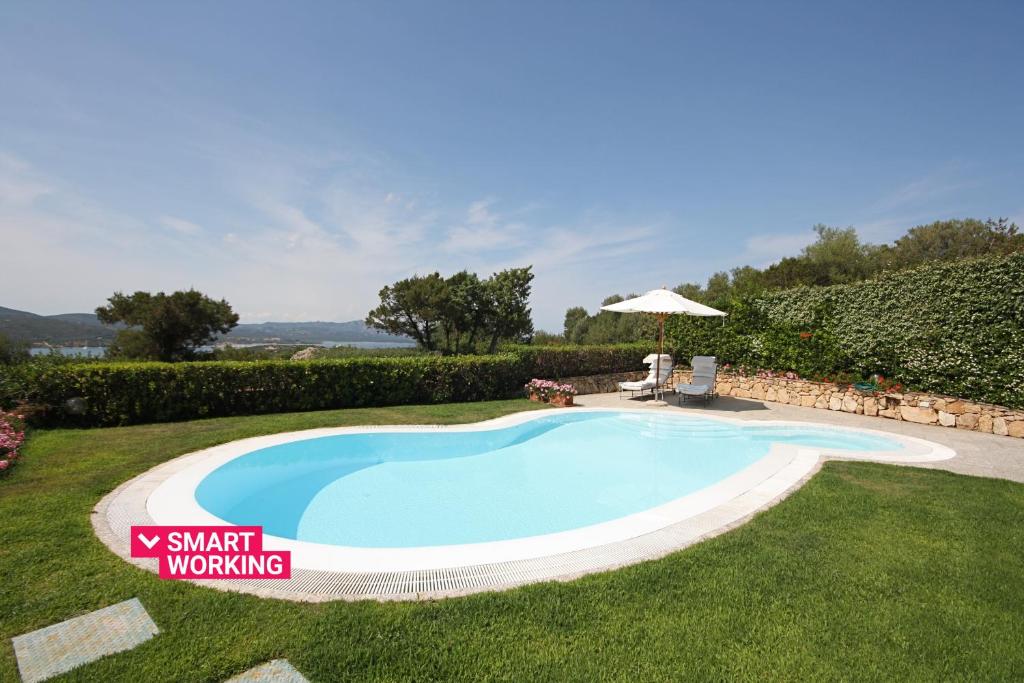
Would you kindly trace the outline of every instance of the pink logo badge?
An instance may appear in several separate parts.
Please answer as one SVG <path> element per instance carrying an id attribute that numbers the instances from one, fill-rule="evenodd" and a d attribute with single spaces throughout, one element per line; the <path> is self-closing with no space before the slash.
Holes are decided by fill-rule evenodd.
<path id="1" fill-rule="evenodd" d="M 265 551 L 262 546 L 262 526 L 163 526 L 150 525 L 131 527 L 131 556 L 141 558 L 159 558 L 159 577 L 166 579 L 235 579 L 290 578 L 291 571 L 290 551 Z"/>

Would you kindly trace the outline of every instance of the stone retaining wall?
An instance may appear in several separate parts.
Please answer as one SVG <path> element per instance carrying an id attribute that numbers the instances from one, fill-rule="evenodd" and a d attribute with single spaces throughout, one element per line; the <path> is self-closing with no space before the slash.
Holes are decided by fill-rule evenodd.
<path id="1" fill-rule="evenodd" d="M 914 392 L 879 394 L 861 393 L 850 387 L 841 387 L 836 384 L 778 378 L 759 378 L 720 373 L 715 387 L 719 395 L 768 401 L 912 422 L 1024 438 L 1024 411 L 988 404 L 973 402 L 946 396 Z M 675 370 L 671 383 L 687 383 L 691 375 L 689 370 Z"/>
<path id="2" fill-rule="evenodd" d="M 646 378 L 648 373 L 643 371 L 621 373 L 561 378 L 559 382 L 572 384 L 579 394 L 618 392 L 618 382 L 627 381 L 637 381 Z"/>

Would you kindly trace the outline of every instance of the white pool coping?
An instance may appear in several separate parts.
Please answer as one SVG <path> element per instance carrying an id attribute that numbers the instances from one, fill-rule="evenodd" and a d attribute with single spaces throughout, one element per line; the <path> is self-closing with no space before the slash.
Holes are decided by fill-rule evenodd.
<path id="1" fill-rule="evenodd" d="M 536 580 L 575 576 L 666 554 L 762 509 L 806 479 L 826 457 L 893 463 L 932 462 L 955 457 L 953 449 L 923 439 L 872 430 L 792 421 L 747 421 L 719 416 L 651 412 L 650 408 L 575 408 L 573 412 L 627 412 L 660 419 L 705 420 L 755 429 L 786 427 L 869 434 L 901 443 L 903 450 L 887 451 L 826 450 L 776 443 L 765 457 L 715 484 L 651 509 L 595 525 L 556 533 L 495 542 L 410 548 L 370 548 L 337 546 L 264 535 L 264 547 L 292 552 L 293 579 L 289 581 L 229 581 L 201 582 L 205 585 L 294 599 L 393 598 L 447 595 L 506 587 Z M 501 429 L 549 416 L 554 411 L 530 411 L 472 424 L 445 426 L 383 426 L 318 429 L 242 439 L 177 458 L 152 469 L 118 488 L 101 502 L 93 521 L 101 538 L 125 559 L 130 525 L 233 525 L 202 508 L 195 499 L 195 488 L 213 469 L 253 451 L 280 444 L 343 434 L 431 432 L 466 432 Z M 696 524 L 702 532 L 681 544 L 677 531 Z M 310 594 L 292 583 L 313 583 L 319 588 Z M 528 566 L 527 579 L 509 568 Z M 155 563 L 131 559 L 135 563 L 154 570 Z M 650 544 L 665 535 L 665 542 Z M 629 546 L 639 547 L 631 556 Z M 566 574 L 567 562 L 574 570 Z"/>

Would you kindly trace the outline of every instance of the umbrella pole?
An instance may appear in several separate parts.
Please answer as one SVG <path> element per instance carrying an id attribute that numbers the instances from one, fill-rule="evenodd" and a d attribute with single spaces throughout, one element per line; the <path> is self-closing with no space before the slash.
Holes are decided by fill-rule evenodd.
<path id="1" fill-rule="evenodd" d="M 657 315 L 659 326 L 659 340 L 658 353 L 656 361 L 656 375 L 655 398 L 657 401 L 660 387 L 660 360 L 663 352 L 664 330 L 664 323 L 666 318 L 666 314 L 662 313 Z"/>

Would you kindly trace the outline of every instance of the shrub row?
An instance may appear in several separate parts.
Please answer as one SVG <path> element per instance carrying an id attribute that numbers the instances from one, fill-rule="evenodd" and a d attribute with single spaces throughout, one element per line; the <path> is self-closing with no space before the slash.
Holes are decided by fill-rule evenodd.
<path id="1" fill-rule="evenodd" d="M 1024 407 L 1024 253 L 1006 257 L 955 261 L 884 274 L 866 282 L 820 288 L 802 287 L 735 302 L 726 321 L 673 318 L 666 325 L 673 352 L 683 359 L 698 354 L 718 355 L 723 362 L 775 370 L 792 370 L 809 378 L 849 371 L 866 376 L 876 372 L 912 388 L 1017 408 Z"/>
<path id="2" fill-rule="evenodd" d="M 571 345 L 541 346 L 519 345 L 507 347 L 507 350 L 520 356 L 534 377 L 549 379 L 561 379 L 569 377 L 608 374 L 645 369 L 642 359 L 654 350 L 650 343 L 636 343 L 634 344 L 602 345 Z"/>
<path id="3" fill-rule="evenodd" d="M 512 347 L 503 353 L 487 356 L 366 357 L 307 361 L 230 361 L 167 363 L 93 363 L 13 367 L 0 388 L 0 406 L 25 401 L 35 408 L 34 422 L 50 425 L 101 426 L 185 420 L 206 417 L 357 407 L 462 402 L 506 398 L 519 394 L 530 377 L 560 377 L 631 370 L 640 367 L 645 348 L 633 345 L 618 347 Z"/>

